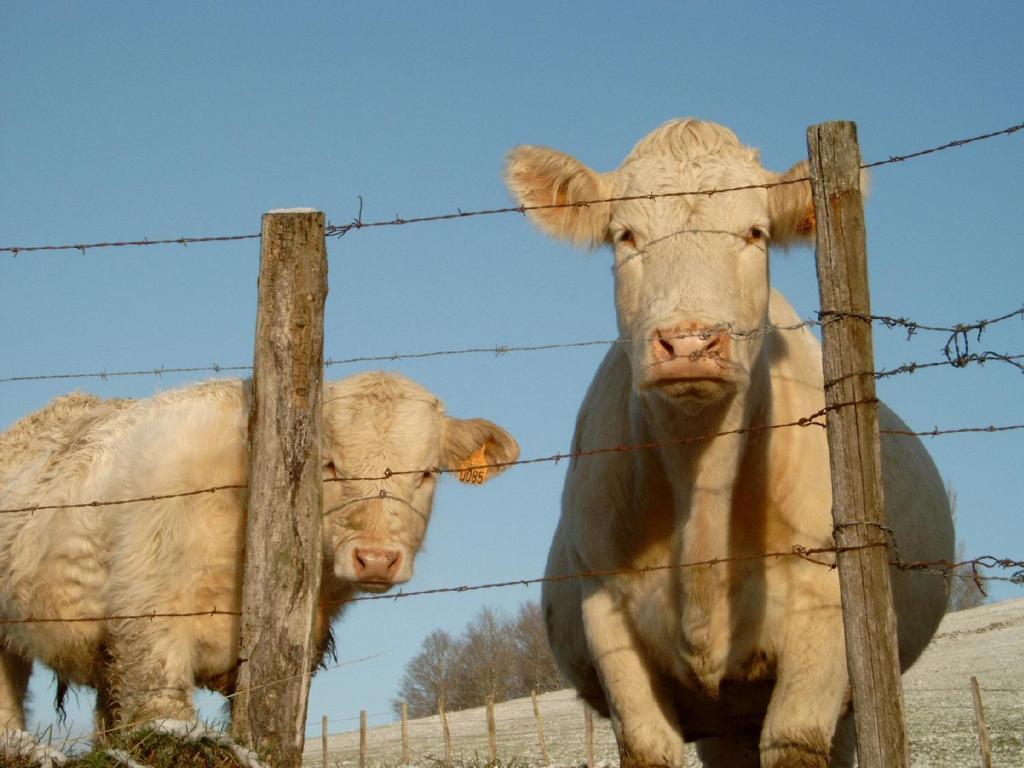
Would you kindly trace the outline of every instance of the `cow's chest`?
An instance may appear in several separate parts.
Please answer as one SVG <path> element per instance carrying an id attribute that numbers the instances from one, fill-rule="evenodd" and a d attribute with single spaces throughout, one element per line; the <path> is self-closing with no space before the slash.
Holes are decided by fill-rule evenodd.
<path id="1" fill-rule="evenodd" d="M 763 679 L 773 674 L 774 647 L 770 640 L 782 605 L 774 598 L 782 593 L 774 569 L 761 563 L 744 567 L 723 563 L 712 566 L 699 566 L 703 572 L 695 580 L 692 568 L 665 569 L 632 578 L 621 603 L 644 648 L 645 654 L 661 672 L 687 687 L 715 696 L 724 681 L 746 681 Z"/>

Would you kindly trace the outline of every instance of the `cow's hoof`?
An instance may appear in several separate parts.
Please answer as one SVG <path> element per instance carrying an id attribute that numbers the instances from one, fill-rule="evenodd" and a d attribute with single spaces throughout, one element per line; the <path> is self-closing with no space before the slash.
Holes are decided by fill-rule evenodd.
<path id="1" fill-rule="evenodd" d="M 25 758 L 38 763 L 41 768 L 52 768 L 63 765 L 68 758 L 62 753 L 45 744 L 41 743 L 35 735 L 26 731 L 15 729 L 6 729 L 0 736 L 0 756 L 12 758 Z"/>
<path id="2" fill-rule="evenodd" d="M 198 742 L 205 741 L 218 745 L 230 751 L 239 763 L 247 768 L 268 768 L 255 752 L 239 744 L 224 732 L 210 729 L 204 724 L 198 721 L 189 721 L 164 718 L 147 722 L 140 726 L 140 730 L 146 730 L 173 735 L 186 741 Z"/>

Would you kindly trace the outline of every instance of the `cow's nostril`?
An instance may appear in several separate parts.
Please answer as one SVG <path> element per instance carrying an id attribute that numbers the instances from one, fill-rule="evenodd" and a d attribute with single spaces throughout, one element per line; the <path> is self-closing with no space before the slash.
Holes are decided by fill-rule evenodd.
<path id="1" fill-rule="evenodd" d="M 399 549 L 373 548 L 365 548 L 361 547 L 353 550 L 353 565 L 357 579 L 364 581 L 391 581 L 400 569 L 402 554 Z"/>
<path id="2" fill-rule="evenodd" d="M 658 337 L 657 342 L 663 351 L 669 355 L 674 354 L 674 348 L 670 340 Z"/>

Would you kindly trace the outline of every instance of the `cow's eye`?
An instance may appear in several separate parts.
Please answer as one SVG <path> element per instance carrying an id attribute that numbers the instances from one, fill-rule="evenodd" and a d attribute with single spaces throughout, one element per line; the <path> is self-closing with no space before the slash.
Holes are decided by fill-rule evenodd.
<path id="1" fill-rule="evenodd" d="M 635 243 L 634 233 L 629 228 L 624 228 L 617 233 L 615 238 L 617 243 L 631 245 Z"/>
<path id="2" fill-rule="evenodd" d="M 768 235 L 766 229 L 756 225 L 750 228 L 747 235 L 747 239 L 751 242 L 764 242 L 768 240 Z"/>
<path id="3" fill-rule="evenodd" d="M 425 483 L 434 479 L 435 474 L 433 470 L 429 470 L 423 472 L 417 477 L 416 486 L 419 487 Z"/>

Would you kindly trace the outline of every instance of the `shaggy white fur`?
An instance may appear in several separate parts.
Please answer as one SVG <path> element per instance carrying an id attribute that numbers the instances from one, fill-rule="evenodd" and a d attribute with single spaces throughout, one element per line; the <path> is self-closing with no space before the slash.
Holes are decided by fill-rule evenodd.
<path id="1" fill-rule="evenodd" d="M 235 685 L 239 617 L 227 615 L 93 621 L 94 617 L 239 610 L 246 496 L 243 488 L 93 508 L 48 510 L 0 515 L 0 617 L 9 621 L 35 616 L 68 619 L 70 623 L 13 623 L 0 626 L 0 728 L 24 729 L 24 695 L 33 659 L 44 661 L 66 682 L 98 689 L 97 728 L 157 718 L 194 719 L 192 697 L 196 684 L 229 693 Z M 396 373 L 369 373 L 326 384 L 324 392 L 324 575 L 316 631 L 322 652 L 328 647 L 331 623 L 357 590 L 382 591 L 409 579 L 430 518 L 437 473 L 432 468 L 458 467 L 480 449 L 489 464 L 516 459 L 519 447 L 509 434 L 488 420 L 450 418 L 435 395 Z M 102 400 L 82 393 L 60 397 L 0 435 L 0 508 L 83 503 L 171 494 L 216 486 L 245 484 L 249 382 L 220 380 L 178 389 L 143 400 Z M 383 476 L 389 468 L 397 473 L 382 480 L 351 479 Z"/>
<path id="2" fill-rule="evenodd" d="M 760 558 L 763 553 L 832 545 L 831 490 L 825 431 L 816 427 L 755 431 L 811 415 L 824 406 L 820 347 L 808 330 L 763 330 L 800 322 L 792 308 L 769 284 L 769 243 L 785 246 L 814 236 L 814 219 L 808 182 L 759 189 L 768 182 L 797 180 L 807 172 L 802 163 L 781 176 L 762 169 L 757 152 L 740 144 L 731 130 L 689 118 L 670 122 L 641 141 L 618 170 L 602 174 L 557 151 L 528 145 L 510 152 L 506 181 L 522 204 L 571 203 L 625 195 L 636 199 L 533 211 L 531 218 L 548 234 L 592 246 L 611 245 L 620 336 L 628 343 L 612 348 L 597 372 L 579 412 L 573 446 L 577 452 L 625 444 L 659 443 L 657 450 L 603 453 L 574 460 L 567 475 L 561 517 L 546 566 L 548 575 L 647 567 L 724 558 L 741 558 L 716 565 L 547 583 L 542 594 L 550 641 L 562 669 L 584 699 L 611 716 L 624 766 L 681 766 L 683 740 L 695 741 L 708 766 L 839 766 L 852 761 L 844 639 L 836 571 L 796 558 Z M 950 559 L 954 540 L 949 508 L 939 474 L 918 438 L 885 436 L 882 445 L 886 509 L 902 555 L 909 560 Z M 946 582 L 936 576 L 893 572 L 902 665 L 909 666 L 928 643 L 946 607 Z M 750 187 L 724 194 L 646 198 L 645 194 Z M 882 429 L 907 429 L 891 411 L 880 408 Z M 695 438 L 732 430 L 740 432 L 709 439 Z"/>

